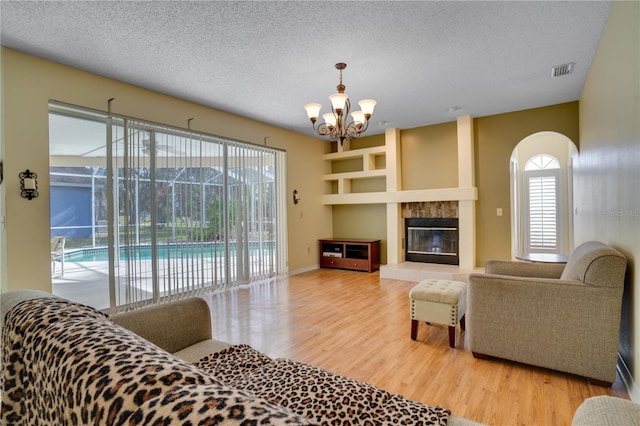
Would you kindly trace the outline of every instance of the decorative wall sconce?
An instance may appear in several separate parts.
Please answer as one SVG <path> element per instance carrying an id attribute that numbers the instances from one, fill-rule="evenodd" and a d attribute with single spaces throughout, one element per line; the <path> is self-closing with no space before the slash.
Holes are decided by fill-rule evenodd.
<path id="1" fill-rule="evenodd" d="M 300 197 L 298 192 L 295 188 L 293 191 L 293 202 L 294 204 L 298 204 L 300 200 Z"/>
<path id="2" fill-rule="evenodd" d="M 39 196 L 37 189 L 37 174 L 28 169 L 23 172 L 19 173 L 20 182 L 21 196 L 30 200 Z"/>

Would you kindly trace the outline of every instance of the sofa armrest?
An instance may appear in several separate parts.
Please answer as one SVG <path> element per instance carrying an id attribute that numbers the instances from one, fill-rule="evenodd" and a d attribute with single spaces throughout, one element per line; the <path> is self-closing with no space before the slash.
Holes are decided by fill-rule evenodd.
<path id="1" fill-rule="evenodd" d="M 640 423 L 640 404 L 620 398 L 608 396 L 598 396 L 587 398 L 578 408 L 573 417 L 572 426 L 608 426 L 631 425 Z"/>
<path id="2" fill-rule="evenodd" d="M 204 340 L 212 339 L 211 318 L 207 302 L 200 298 L 195 297 L 170 303 L 154 305 L 131 311 L 111 315 L 113 322 L 129 330 L 160 347 L 168 352 L 173 353 L 177 352 Z"/>
<path id="3" fill-rule="evenodd" d="M 24 301 L 39 298 L 58 298 L 53 294 L 37 290 L 15 290 L 1 294 L 0 295 L 0 317 L 2 321 L 8 312 L 15 306 Z"/>
<path id="4" fill-rule="evenodd" d="M 552 278 L 560 278 L 565 266 L 564 264 L 540 263 L 517 261 L 494 260 L 487 261 L 485 270 L 487 274 L 503 275 L 525 277 Z"/>

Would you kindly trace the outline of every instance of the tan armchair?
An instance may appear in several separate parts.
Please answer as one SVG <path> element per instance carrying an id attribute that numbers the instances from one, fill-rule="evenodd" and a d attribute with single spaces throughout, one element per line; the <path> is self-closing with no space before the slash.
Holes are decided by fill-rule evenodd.
<path id="1" fill-rule="evenodd" d="M 620 252 L 603 243 L 592 241 L 580 245 L 569 258 L 566 265 L 505 261 L 487 261 L 485 274 L 473 274 L 469 276 L 467 311 L 467 343 L 476 358 L 496 357 L 583 376 L 600 385 L 609 386 L 615 381 L 622 297 L 627 260 Z"/>

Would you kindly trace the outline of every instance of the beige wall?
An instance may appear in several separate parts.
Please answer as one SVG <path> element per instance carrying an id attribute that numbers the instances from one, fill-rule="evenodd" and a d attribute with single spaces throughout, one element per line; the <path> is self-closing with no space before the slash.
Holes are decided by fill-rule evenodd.
<path id="1" fill-rule="evenodd" d="M 511 259 L 510 182 L 509 163 L 513 150 L 520 141 L 531 134 L 544 131 L 554 131 L 566 136 L 579 146 L 578 119 L 578 101 L 563 104 L 478 118 L 474 119 L 476 150 L 475 154 L 476 166 L 476 185 L 478 189 L 478 200 L 476 204 L 476 265 L 482 266 L 490 259 Z M 497 216 L 496 208 L 502 208 L 503 216 Z"/>
<path id="2" fill-rule="evenodd" d="M 458 187 L 457 134 L 457 122 L 451 122 L 401 131 L 402 190 L 450 188 Z"/>
<path id="3" fill-rule="evenodd" d="M 619 351 L 636 384 L 632 390 L 632 399 L 640 402 L 640 394 L 637 383 L 640 378 L 640 284 L 640 271 L 637 264 L 640 254 L 640 17 L 640 2 L 614 2 L 580 99 L 580 152 L 575 169 L 575 204 L 577 208 L 575 219 L 575 244 L 590 240 L 598 240 L 611 244 L 625 254 L 629 260 L 624 297 Z"/>
<path id="4" fill-rule="evenodd" d="M 387 243 L 386 238 L 387 234 L 386 223 L 386 204 L 358 204 L 356 205 L 337 205 L 333 206 L 333 238 L 381 239 L 380 252 L 380 258 L 381 264 L 387 264 Z"/>
<path id="5" fill-rule="evenodd" d="M 6 250 L 1 273 L 6 276 L 2 283 L 3 290 L 26 288 L 51 291 L 49 240 L 49 213 L 48 102 L 54 100 L 106 111 L 108 98 L 115 98 L 111 107 L 115 113 L 185 128 L 189 118 L 193 117 L 192 126 L 194 130 L 260 144 L 267 144 L 287 151 L 287 181 L 289 256 L 289 269 L 294 272 L 316 267 L 318 262 L 317 240 L 330 234 L 332 229 L 331 208 L 320 204 L 325 185 L 320 178 L 324 172 L 322 154 L 329 151 L 329 143 L 313 138 L 140 88 L 3 48 L 2 53 L 2 143 L 5 180 L 2 185 L 6 218 Z M 20 197 L 17 175 L 27 168 L 38 173 L 39 198 L 29 201 Z M 294 188 L 299 191 L 302 201 L 294 206 L 290 195 Z"/>

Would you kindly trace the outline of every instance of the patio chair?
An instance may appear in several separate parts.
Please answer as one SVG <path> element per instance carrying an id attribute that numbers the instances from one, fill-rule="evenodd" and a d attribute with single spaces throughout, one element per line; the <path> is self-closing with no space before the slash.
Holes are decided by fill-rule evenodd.
<path id="1" fill-rule="evenodd" d="M 57 236 L 51 237 L 51 251 L 52 273 L 55 274 L 56 272 L 56 261 L 59 260 L 61 265 L 61 272 L 60 276 L 64 276 L 64 257 L 65 237 Z"/>

